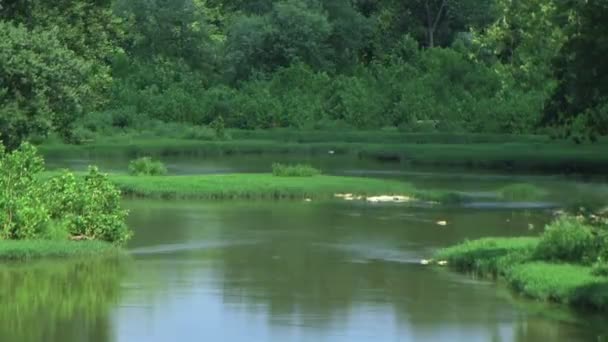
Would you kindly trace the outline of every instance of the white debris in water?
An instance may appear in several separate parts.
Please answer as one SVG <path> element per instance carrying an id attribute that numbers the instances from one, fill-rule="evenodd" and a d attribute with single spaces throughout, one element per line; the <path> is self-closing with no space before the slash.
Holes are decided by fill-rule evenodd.
<path id="1" fill-rule="evenodd" d="M 432 260 L 430 260 L 422 259 L 420 262 L 420 264 L 424 265 L 428 265 L 432 263 Z"/>
<path id="2" fill-rule="evenodd" d="M 367 196 L 366 201 L 373 203 L 385 203 L 389 202 L 398 203 L 403 203 L 408 202 L 412 200 L 412 198 L 406 196 L 392 195 L 383 195 L 381 196 L 376 196 L 368 197 Z"/>
<path id="3" fill-rule="evenodd" d="M 305 202 L 312 202 L 312 199 L 308 198 L 304 199 Z"/>
<path id="4" fill-rule="evenodd" d="M 440 226 L 447 226 L 448 224 L 448 222 L 444 220 L 440 221 L 437 221 L 436 224 Z"/>
<path id="5" fill-rule="evenodd" d="M 444 266 L 448 265 L 448 262 L 446 261 L 439 261 L 437 264 L 440 266 Z"/>
<path id="6" fill-rule="evenodd" d="M 329 149 L 328 154 L 332 155 L 335 154 L 335 151 L 331 150 L 330 151 Z"/>

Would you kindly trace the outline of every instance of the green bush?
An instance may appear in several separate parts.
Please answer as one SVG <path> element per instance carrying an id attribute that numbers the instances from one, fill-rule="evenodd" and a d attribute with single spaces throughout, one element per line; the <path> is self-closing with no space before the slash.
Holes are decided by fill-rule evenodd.
<path id="1" fill-rule="evenodd" d="M 120 207 L 120 193 L 117 189 L 108 179 L 107 175 L 100 173 L 95 167 L 91 167 L 84 179 L 76 178 L 72 173 L 66 172 L 47 181 L 45 185 L 45 189 L 48 196 L 48 208 L 51 219 L 65 226 L 70 236 L 80 239 L 93 240 L 100 240 L 119 244 L 127 241 L 132 234 L 125 223 L 127 212 Z"/>
<path id="2" fill-rule="evenodd" d="M 604 262 L 599 262 L 595 264 L 594 264 L 592 273 L 597 276 L 603 276 L 608 277 L 608 263 Z"/>
<path id="3" fill-rule="evenodd" d="M 274 176 L 285 177 L 312 177 L 321 174 L 321 171 L 309 165 L 303 164 L 290 165 L 286 165 L 278 163 L 274 163 L 272 166 L 272 173 Z"/>
<path id="4" fill-rule="evenodd" d="M 600 250 L 598 245 L 597 236 L 594 232 L 593 227 L 587 225 L 577 218 L 567 216 L 563 216 L 547 226 L 536 249 L 535 256 L 541 260 L 552 261 L 559 261 L 589 264 L 595 262 L 599 256 Z"/>
<path id="5" fill-rule="evenodd" d="M 48 212 L 43 199 L 45 192 L 40 181 L 36 176 L 44 169 L 44 162 L 32 145 L 26 143 L 11 153 L 6 153 L 0 143 L 0 189 L 3 189 L 0 193 L 0 239 L 32 239 L 39 238 L 43 232 L 49 220 Z"/>
<path id="6" fill-rule="evenodd" d="M 514 200 L 525 201 L 536 200 L 540 199 L 546 195 L 546 191 L 532 184 L 521 183 L 519 184 L 514 184 L 506 186 L 500 189 L 499 193 L 502 198 L 506 200 Z"/>
<path id="7" fill-rule="evenodd" d="M 45 181 L 39 174 L 43 169 L 43 161 L 34 147 L 24 143 L 19 149 L 7 154 L 0 148 L 0 186 L 3 190 L 0 194 L 0 240 L 34 240 L 38 239 L 57 240 L 66 240 L 71 237 L 76 237 L 89 240 L 101 240 L 119 244 L 125 242 L 132 235 L 125 223 L 127 212 L 120 208 L 120 193 L 105 175 L 99 173 L 96 168 L 91 168 L 84 178 L 77 178 L 69 171 Z"/>
<path id="8" fill-rule="evenodd" d="M 133 160 L 129 164 L 129 174 L 136 176 L 163 176 L 167 174 L 167 170 L 164 164 L 160 161 L 155 161 L 150 157 L 143 157 Z"/>

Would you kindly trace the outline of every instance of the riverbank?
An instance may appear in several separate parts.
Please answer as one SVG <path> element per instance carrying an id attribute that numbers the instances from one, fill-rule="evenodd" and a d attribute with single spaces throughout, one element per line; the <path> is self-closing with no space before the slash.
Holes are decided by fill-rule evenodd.
<path id="1" fill-rule="evenodd" d="M 167 176 L 144 176 L 110 175 L 109 179 L 121 190 L 124 196 L 135 197 L 174 199 L 327 199 L 335 198 L 337 194 L 351 194 L 355 196 L 394 195 L 405 196 L 413 199 L 447 201 L 458 201 L 458 195 L 439 191 L 424 191 L 416 189 L 408 183 L 397 181 L 367 178 L 318 175 L 311 177 L 281 177 L 268 174 L 226 174 L 224 175 Z"/>
<path id="2" fill-rule="evenodd" d="M 543 172 L 569 172 L 595 174 L 604 172 L 608 165 L 608 141 L 583 146 L 567 141 L 553 141 L 544 136 L 518 136 L 459 134 L 422 134 L 389 132 L 313 132 L 233 131 L 233 140 L 198 140 L 177 138 L 119 135 L 102 138 L 80 145 L 69 145 L 56 142 L 43 143 L 39 149 L 44 156 L 63 155 L 115 155 L 119 153 L 132 157 L 147 155 L 152 156 L 197 156 L 243 154 L 347 155 L 356 158 L 377 160 L 412 165 L 447 167 L 462 167 L 486 169 Z"/>
<path id="3" fill-rule="evenodd" d="M 120 248 L 112 244 L 101 241 L 64 241 L 42 240 L 0 240 L 0 261 L 26 261 L 38 259 L 71 258 L 102 257 L 100 258 L 118 256 L 124 253 Z"/>
<path id="4" fill-rule="evenodd" d="M 463 272 L 472 273 L 476 275 L 503 280 L 518 293 L 534 299 L 565 304 L 604 312 L 608 312 L 608 277 L 593 274 L 593 267 L 566 263 L 556 263 L 538 260 L 534 256 L 534 252 L 541 239 L 537 238 L 486 238 L 478 240 L 470 241 L 439 251 L 435 257 L 439 260 L 446 260 L 451 268 Z"/>

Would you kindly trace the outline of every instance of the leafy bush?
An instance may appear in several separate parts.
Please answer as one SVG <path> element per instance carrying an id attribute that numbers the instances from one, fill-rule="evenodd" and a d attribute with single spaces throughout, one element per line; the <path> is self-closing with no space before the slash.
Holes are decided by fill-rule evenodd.
<path id="1" fill-rule="evenodd" d="M 604 262 L 597 262 L 593 267 L 593 274 L 599 276 L 604 276 L 608 277 L 608 263 Z"/>
<path id="2" fill-rule="evenodd" d="M 163 176 L 167 174 L 167 170 L 164 164 L 160 161 L 155 161 L 150 157 L 143 157 L 133 160 L 129 164 L 129 174 L 136 176 Z"/>
<path id="3" fill-rule="evenodd" d="M 545 231 L 541 238 L 536 250 L 536 257 L 543 260 L 552 261 L 559 261 L 581 263 L 592 263 L 598 258 L 600 251 L 598 244 L 597 237 L 592 227 L 585 224 L 579 219 L 575 217 L 563 216 L 547 226 Z"/>
<path id="4" fill-rule="evenodd" d="M 274 176 L 285 177 L 312 177 L 321 174 L 321 171 L 309 165 L 303 164 L 290 165 L 286 165 L 278 163 L 274 163 L 272 166 L 272 173 Z"/>
<path id="5" fill-rule="evenodd" d="M 3 190 L 0 194 L 0 239 L 15 240 L 34 239 L 67 240 L 70 236 L 90 240 L 101 240 L 116 243 L 123 243 L 132 235 L 125 223 L 127 212 L 120 208 L 120 193 L 108 178 L 93 167 L 83 179 L 75 177 L 72 173 L 66 172 L 47 181 L 43 181 L 39 174 L 43 169 L 43 161 L 34 147 L 28 144 L 24 144 L 9 155 L 0 148 L 0 186 Z"/>
<path id="6" fill-rule="evenodd" d="M 529 200 L 537 200 L 541 198 L 546 195 L 546 191 L 532 184 L 521 183 L 519 184 L 514 184 L 503 187 L 499 191 L 500 196 L 504 199 L 509 200 L 518 200 L 522 201 Z"/>
<path id="7" fill-rule="evenodd" d="M 90 167 L 87 175 L 82 179 L 76 178 L 72 173 L 66 172 L 49 180 L 45 185 L 46 193 L 49 194 L 48 203 L 50 218 L 62 222 L 71 236 L 81 239 L 94 240 L 101 240 L 116 243 L 124 243 L 130 238 L 131 234 L 125 223 L 127 212 L 120 207 L 120 193 L 112 183 L 108 180 L 107 175 L 100 173 L 96 167 Z"/>
<path id="8" fill-rule="evenodd" d="M 49 218 L 43 197 L 44 193 L 41 181 L 36 176 L 44 169 L 44 161 L 37 153 L 36 148 L 29 144 L 24 144 L 11 153 L 6 153 L 0 144 L 0 152 L 0 196 L 0 239 L 32 239 L 40 237 L 48 223 Z"/>

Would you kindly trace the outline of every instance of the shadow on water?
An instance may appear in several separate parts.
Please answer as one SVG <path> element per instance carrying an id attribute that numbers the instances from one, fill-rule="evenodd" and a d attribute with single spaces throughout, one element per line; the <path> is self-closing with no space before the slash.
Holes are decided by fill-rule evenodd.
<path id="1" fill-rule="evenodd" d="M 113 259 L 99 260 L 87 259 L 86 261 L 50 262 L 39 262 L 23 264 L 5 264 L 0 266 L 0 341 L 17 341 L 21 342 L 38 341 L 60 342 L 83 341 L 112 341 L 110 325 L 110 311 L 119 300 L 121 291 L 120 282 L 125 270 L 124 260 Z"/>

